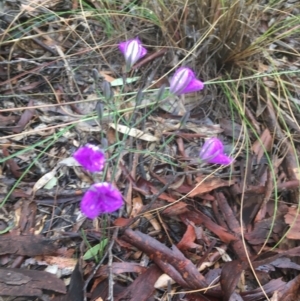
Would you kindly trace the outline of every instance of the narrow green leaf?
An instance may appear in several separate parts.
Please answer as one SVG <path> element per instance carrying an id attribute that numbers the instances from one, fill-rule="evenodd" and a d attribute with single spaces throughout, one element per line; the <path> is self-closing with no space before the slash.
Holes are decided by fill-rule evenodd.
<path id="1" fill-rule="evenodd" d="M 98 244 L 91 248 L 84 254 L 83 258 L 84 260 L 88 260 L 96 256 L 104 250 L 108 242 L 108 238 L 105 238 Z"/>

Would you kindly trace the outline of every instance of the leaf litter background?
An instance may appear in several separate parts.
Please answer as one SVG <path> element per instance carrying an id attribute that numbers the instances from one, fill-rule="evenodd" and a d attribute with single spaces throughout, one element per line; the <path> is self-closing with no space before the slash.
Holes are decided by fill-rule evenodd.
<path id="1" fill-rule="evenodd" d="M 73 1 L 5 1 L 1 4 L 0 29 L 1 182 L 0 291 L 4 300 L 277 300 L 299 300 L 299 222 L 298 214 L 299 182 L 298 142 L 299 138 L 299 5 L 297 1 L 244 2 L 218 1 L 132 1 Z M 85 219 L 77 208 L 83 193 L 95 180 L 71 159 L 76 148 L 88 142 L 106 149 L 108 160 L 107 170 L 98 180 L 112 181 L 122 192 L 126 203 L 122 211 L 91 221 Z M 198 77 L 206 82 L 205 91 L 158 102 L 155 90 L 168 82 L 169 71 L 183 63 L 194 69 Z M 235 157 L 234 165 L 226 168 L 199 164 L 197 157 L 205 137 L 219 136 L 224 142 L 227 153 Z M 117 49 L 118 42 L 138 35 L 149 52 L 125 78 L 124 73 L 124 59 Z M 103 99 L 105 81 L 113 85 L 114 97 L 108 102 Z"/>

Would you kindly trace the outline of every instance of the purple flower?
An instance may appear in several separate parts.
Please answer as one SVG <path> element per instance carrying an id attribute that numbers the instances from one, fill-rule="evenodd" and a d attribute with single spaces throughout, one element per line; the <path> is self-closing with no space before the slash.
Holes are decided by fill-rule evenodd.
<path id="1" fill-rule="evenodd" d="M 147 51 L 142 45 L 139 39 L 135 38 L 124 42 L 119 43 L 119 48 L 120 50 L 123 54 L 125 58 L 127 69 L 128 70 L 140 59 L 146 55 Z"/>
<path id="2" fill-rule="evenodd" d="M 103 151 L 95 145 L 88 144 L 78 149 L 73 155 L 74 158 L 87 170 L 91 172 L 98 172 L 103 170 L 105 163 L 105 155 Z"/>
<path id="3" fill-rule="evenodd" d="M 202 160 L 208 163 L 226 165 L 233 163 L 233 159 L 224 154 L 224 147 L 222 142 L 217 138 L 208 138 L 210 139 L 206 140 L 201 150 L 199 155 L 201 160 Z"/>
<path id="4" fill-rule="evenodd" d="M 123 199 L 121 194 L 118 189 L 115 188 L 112 184 L 105 182 L 99 183 L 93 185 L 88 189 L 84 195 L 80 205 L 81 210 L 88 218 L 92 219 L 103 213 L 107 213 L 115 211 L 119 209 L 123 204 Z"/>
<path id="5" fill-rule="evenodd" d="M 179 67 L 181 68 L 177 69 L 170 81 L 170 91 L 172 94 L 179 95 L 198 91 L 203 89 L 204 87 L 204 83 L 197 79 L 194 73 L 190 68 L 184 67 Z"/>

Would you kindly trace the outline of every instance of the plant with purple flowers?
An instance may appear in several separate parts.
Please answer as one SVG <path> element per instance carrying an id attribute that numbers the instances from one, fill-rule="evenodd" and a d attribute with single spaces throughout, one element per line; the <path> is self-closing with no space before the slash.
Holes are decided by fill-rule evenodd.
<path id="1" fill-rule="evenodd" d="M 201 160 L 205 162 L 215 164 L 228 165 L 232 163 L 233 159 L 228 156 L 224 154 L 224 146 L 222 142 L 217 138 L 209 138 L 209 139 L 205 141 L 204 145 L 203 145 L 199 155 Z"/>
<path id="2" fill-rule="evenodd" d="M 194 73 L 190 68 L 184 67 L 179 67 L 181 68 L 177 69 L 170 81 L 170 92 L 173 94 L 178 95 L 185 94 L 202 90 L 204 87 L 204 83 L 197 79 Z"/>
<path id="3" fill-rule="evenodd" d="M 106 182 L 94 184 L 87 190 L 82 199 L 80 207 L 82 212 L 88 217 L 92 219 L 103 213 L 109 213 L 117 210 L 121 207 L 123 203 L 123 199 L 121 193 L 111 184 Z M 104 169 L 105 161 L 105 155 L 103 151 L 95 145 L 88 144 L 83 147 L 79 148 L 72 156 L 87 170 L 91 172 L 98 172 Z"/>
<path id="4" fill-rule="evenodd" d="M 135 37 L 135 39 L 128 40 L 120 43 L 119 46 L 120 51 L 122 52 L 125 58 L 127 71 L 129 71 L 131 68 L 136 62 L 147 54 L 147 50 L 143 47 L 139 39 Z"/>

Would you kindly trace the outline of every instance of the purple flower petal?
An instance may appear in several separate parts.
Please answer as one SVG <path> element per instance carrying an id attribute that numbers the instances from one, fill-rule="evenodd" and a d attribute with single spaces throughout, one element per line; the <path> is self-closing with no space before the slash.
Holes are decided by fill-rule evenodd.
<path id="1" fill-rule="evenodd" d="M 109 213 L 118 210 L 123 204 L 123 199 L 121 194 L 118 189 L 115 188 L 112 184 L 105 182 L 101 183 L 98 183 L 91 186 L 86 192 L 82 199 L 80 206 L 81 210 L 88 218 L 92 219 L 98 216 L 103 213 Z"/>
<path id="2" fill-rule="evenodd" d="M 217 138 L 211 138 L 207 140 L 206 140 L 199 154 L 201 160 L 207 162 L 207 163 L 218 164 L 227 165 L 232 163 L 233 159 L 224 154 L 224 147 L 222 142 Z"/>
<path id="3" fill-rule="evenodd" d="M 204 88 L 204 84 L 196 78 L 195 74 L 194 73 L 190 68 L 184 67 L 179 67 L 181 68 L 177 69 L 170 81 L 170 91 L 172 94 L 179 95 L 198 91 L 203 89 Z"/>
<path id="4" fill-rule="evenodd" d="M 120 44 L 118 46 L 120 51 L 124 54 L 125 54 L 126 46 L 128 42 L 125 41 L 125 42 L 118 43 Z"/>
<path id="5" fill-rule="evenodd" d="M 91 172 L 99 172 L 103 170 L 105 163 L 105 155 L 103 151 L 99 148 L 96 146 L 89 144 L 88 144 L 83 147 L 79 148 L 73 155 L 74 158 L 87 170 Z"/>
<path id="6" fill-rule="evenodd" d="M 224 165 L 228 165 L 232 163 L 233 163 L 234 160 L 228 156 L 224 154 L 219 154 L 213 158 L 209 161 L 209 163 L 216 164 Z"/>
<path id="7" fill-rule="evenodd" d="M 139 39 L 135 38 L 124 42 L 119 43 L 119 49 L 123 54 L 125 58 L 127 69 L 129 69 L 140 59 L 144 56 L 146 55 L 147 51 L 142 45 Z"/>
<path id="8" fill-rule="evenodd" d="M 217 138 L 211 138 L 207 140 L 206 140 L 201 150 L 199 155 L 201 159 L 201 160 L 209 162 L 210 162 L 211 159 L 224 152 L 224 147 L 221 141 Z"/>
<path id="9" fill-rule="evenodd" d="M 181 92 L 181 94 L 185 94 L 198 91 L 202 90 L 204 87 L 204 83 L 197 79 L 193 79 Z"/>

